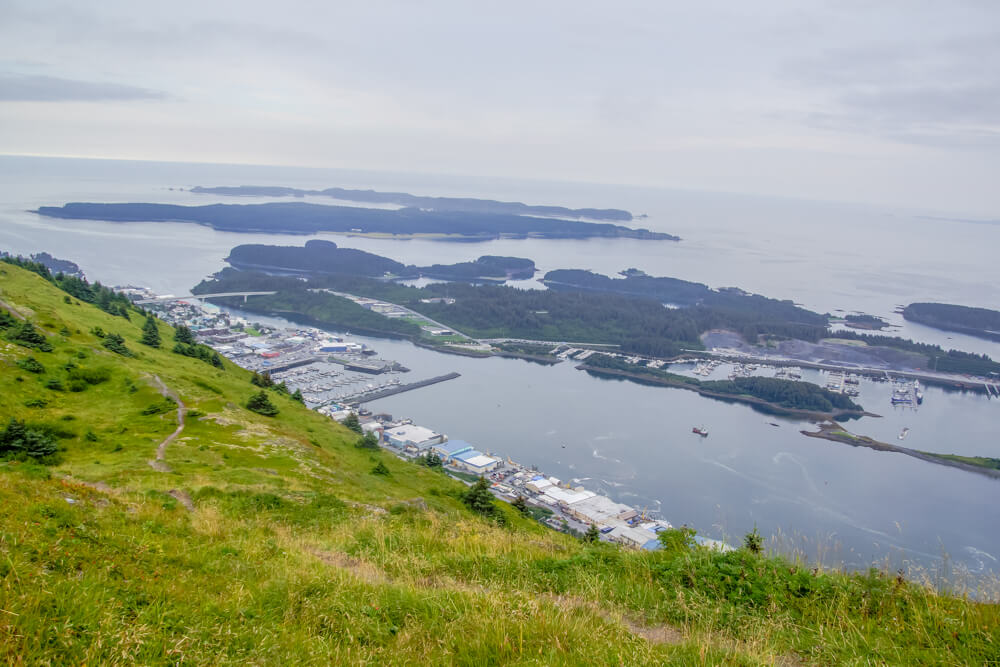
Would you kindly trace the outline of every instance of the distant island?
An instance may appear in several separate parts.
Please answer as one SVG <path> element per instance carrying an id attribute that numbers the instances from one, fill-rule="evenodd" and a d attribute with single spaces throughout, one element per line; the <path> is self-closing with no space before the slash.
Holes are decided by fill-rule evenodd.
<path id="1" fill-rule="evenodd" d="M 534 277 L 535 265 L 531 259 L 499 256 L 481 256 L 477 260 L 447 265 L 437 264 L 425 267 L 406 265 L 392 259 L 357 249 L 339 247 L 336 243 L 324 240 L 309 240 L 302 246 L 280 246 L 257 244 L 245 244 L 233 248 L 226 259 L 235 269 L 281 274 L 322 275 L 349 275 L 376 278 L 408 279 L 424 277 L 446 280 L 471 281 L 504 281 L 510 279 L 528 279 Z"/>
<path id="2" fill-rule="evenodd" d="M 680 240 L 678 236 L 618 225 L 503 213 L 477 213 L 462 211 L 430 211 L 412 207 L 393 210 L 293 202 L 240 205 L 222 204 L 194 206 L 148 203 L 69 203 L 62 206 L 45 206 L 35 210 L 40 215 L 64 219 L 80 219 L 119 222 L 188 222 L 205 225 L 221 231 L 248 233 L 314 234 L 324 232 L 382 237 L 480 241 L 504 238 L 576 239 L 599 238 L 630 238 L 648 240 Z"/>
<path id="3" fill-rule="evenodd" d="M 78 278 L 84 278 L 83 270 L 74 262 L 68 260 L 57 258 L 48 253 L 43 251 L 38 253 L 32 254 L 26 259 L 39 263 L 54 274 L 61 274 Z M 0 250 L 0 259 L 14 256 L 4 251 Z"/>
<path id="4" fill-rule="evenodd" d="M 315 190 L 276 186 L 254 186 L 245 185 L 233 187 L 210 187 L 196 186 L 189 190 L 194 193 L 236 196 L 296 197 L 311 196 L 324 196 L 344 201 L 383 204 L 391 204 L 428 210 L 476 213 L 521 215 L 568 218 L 587 218 L 597 220 L 628 222 L 634 217 L 629 211 L 618 209 L 600 209 L 592 208 L 572 209 L 560 206 L 530 205 L 519 202 L 508 202 L 486 199 L 422 196 L 399 192 L 381 192 L 373 190 L 346 189 L 337 187 Z"/>
<path id="5" fill-rule="evenodd" d="M 1000 311 L 951 304 L 933 303 L 911 303 L 902 310 L 903 317 L 907 320 L 944 330 L 957 332 L 987 339 L 1000 341 Z"/>
<path id="6" fill-rule="evenodd" d="M 889 326 L 888 322 L 876 316 L 865 314 L 849 314 L 844 317 L 844 325 L 851 328 L 866 330 L 882 330 Z"/>

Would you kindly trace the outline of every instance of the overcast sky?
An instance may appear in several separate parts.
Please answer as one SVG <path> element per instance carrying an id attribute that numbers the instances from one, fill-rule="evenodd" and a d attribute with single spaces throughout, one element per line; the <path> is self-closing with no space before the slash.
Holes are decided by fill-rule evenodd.
<path id="1" fill-rule="evenodd" d="M 0 0 L 0 153 L 321 166 L 521 177 L 647 185 L 923 206 L 1000 217 L 1000 2 L 993 0 L 674 2 L 473 2 L 463 1 L 189 2 Z"/>

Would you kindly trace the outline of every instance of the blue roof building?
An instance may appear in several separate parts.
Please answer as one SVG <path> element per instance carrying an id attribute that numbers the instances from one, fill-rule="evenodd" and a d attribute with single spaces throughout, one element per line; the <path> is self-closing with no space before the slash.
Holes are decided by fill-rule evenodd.
<path id="1" fill-rule="evenodd" d="M 468 442 L 461 440 L 450 440 L 443 443 L 437 444 L 432 447 L 432 451 L 446 460 L 474 450 L 474 447 Z"/>

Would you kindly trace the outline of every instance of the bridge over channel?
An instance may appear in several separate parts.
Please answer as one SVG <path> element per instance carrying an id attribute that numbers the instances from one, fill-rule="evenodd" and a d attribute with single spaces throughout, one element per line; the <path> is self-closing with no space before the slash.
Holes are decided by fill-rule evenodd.
<path id="1" fill-rule="evenodd" d="M 173 295 L 138 300 L 134 303 L 141 304 L 166 303 L 166 302 L 197 299 L 204 299 L 218 297 L 225 297 L 242 296 L 245 303 L 248 296 L 267 295 L 272 295 L 278 293 L 275 291 L 244 291 L 242 292 L 208 293 L 204 294 L 175 296 Z"/>

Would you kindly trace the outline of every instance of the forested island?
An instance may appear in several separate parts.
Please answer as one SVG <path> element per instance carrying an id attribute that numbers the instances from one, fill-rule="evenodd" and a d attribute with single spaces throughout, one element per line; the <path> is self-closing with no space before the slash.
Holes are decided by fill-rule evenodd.
<path id="1" fill-rule="evenodd" d="M 500 238 L 581 239 L 592 238 L 625 238 L 678 241 L 679 237 L 669 234 L 611 224 L 501 213 L 425 210 L 413 207 L 392 210 L 293 202 L 238 205 L 234 204 L 219 204 L 196 206 L 148 203 L 69 203 L 62 206 L 42 206 L 34 212 L 47 217 L 125 222 L 188 222 L 205 225 L 221 231 L 248 233 L 314 234 L 319 232 L 398 237 L 422 237 L 445 240 L 488 240 Z"/>
<path id="2" fill-rule="evenodd" d="M 307 196 L 323 196 L 344 201 L 381 204 L 389 204 L 438 211 L 452 211 L 476 213 L 527 215 L 533 216 L 575 218 L 627 222 L 633 220 L 633 215 L 627 210 L 590 208 L 572 209 L 560 206 L 530 205 L 519 202 L 508 202 L 487 199 L 423 196 L 399 192 L 382 192 L 369 189 L 363 190 L 332 187 L 320 190 L 273 186 L 245 186 L 192 187 L 190 191 L 194 193 L 232 196 L 300 197 Z"/>
<path id="3" fill-rule="evenodd" d="M 881 330 L 887 327 L 888 323 L 884 320 L 876 316 L 865 314 L 849 314 L 844 317 L 844 323 L 847 327 L 866 330 Z"/>
<path id="4" fill-rule="evenodd" d="M 80 279 L 84 278 L 83 270 L 73 261 L 57 258 L 45 251 L 33 254 L 26 258 L 43 266 L 54 274 L 60 274 Z M 0 251 L 0 259 L 14 257 L 4 251 Z"/>
<path id="5" fill-rule="evenodd" d="M 532 278 L 535 272 L 535 264 L 531 259 L 497 256 L 481 256 L 477 260 L 447 265 L 437 264 L 425 267 L 409 265 L 372 253 L 350 248 L 341 248 L 335 243 L 324 240 L 309 240 L 302 246 L 279 246 L 256 244 L 245 244 L 233 248 L 226 259 L 233 267 L 241 270 L 310 275 L 334 274 L 363 276 L 377 278 L 407 279 L 425 277 L 447 280 L 488 280 L 501 281 L 514 278 Z"/>
<path id="6" fill-rule="evenodd" d="M 962 333 L 992 340 L 1000 340 L 1000 311 L 951 304 L 933 303 L 911 303 L 903 309 L 902 313 L 905 319 L 940 329 Z"/>
<path id="7" fill-rule="evenodd" d="M 859 417 L 866 414 L 862 407 L 843 394 L 835 393 L 809 382 L 763 377 L 740 377 L 729 380 L 704 381 L 655 368 L 630 363 L 620 358 L 602 354 L 593 354 L 578 368 L 594 375 L 621 377 L 645 384 L 652 384 L 692 390 L 711 398 L 746 403 L 770 413 L 813 418 L 846 418 Z"/>
<path id="8" fill-rule="evenodd" d="M 663 303 L 680 306 L 702 305 L 735 312 L 754 312 L 762 319 L 807 325 L 826 329 L 828 319 L 826 315 L 821 315 L 797 306 L 791 300 L 778 300 L 751 293 L 732 287 L 715 290 L 703 284 L 669 277 L 656 277 L 634 270 L 622 271 L 623 278 L 615 279 L 585 270 L 565 269 L 549 271 L 542 281 L 551 289 L 610 293 L 624 296 L 655 299 Z"/>

